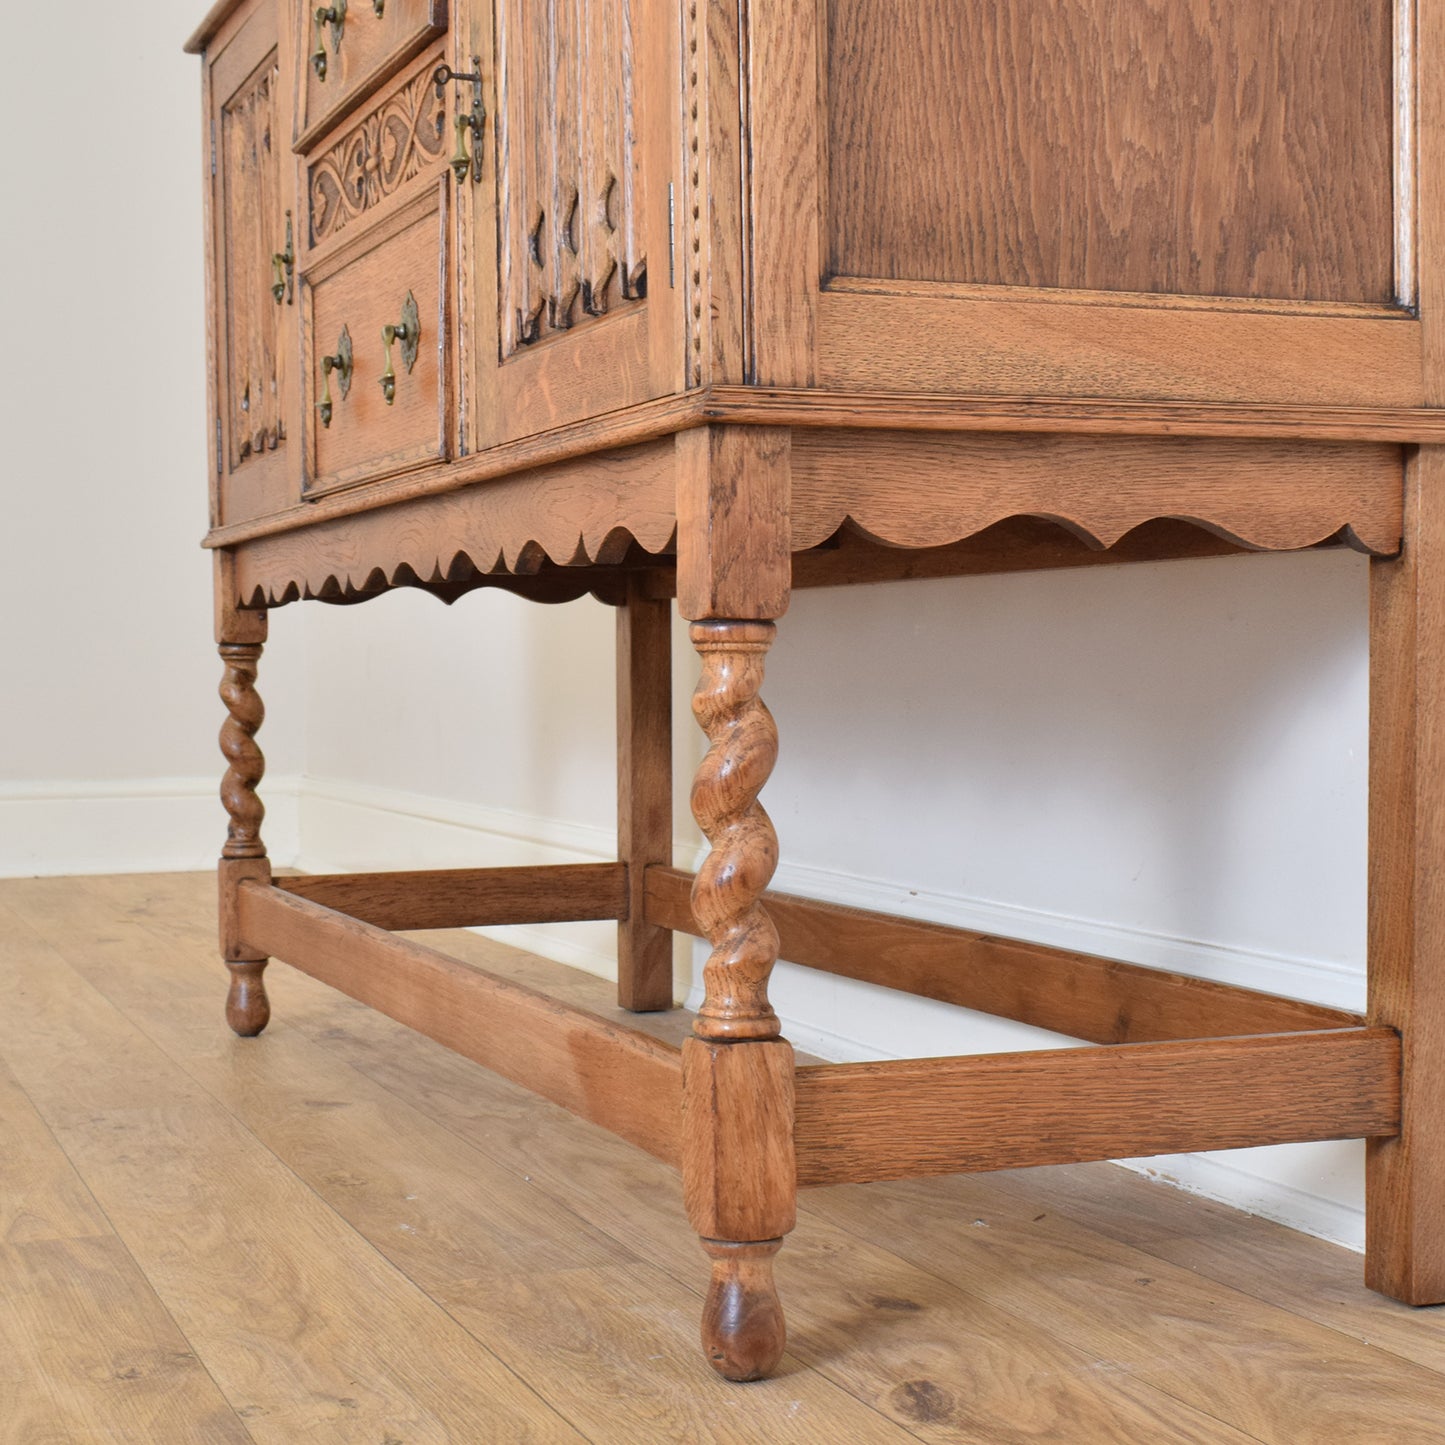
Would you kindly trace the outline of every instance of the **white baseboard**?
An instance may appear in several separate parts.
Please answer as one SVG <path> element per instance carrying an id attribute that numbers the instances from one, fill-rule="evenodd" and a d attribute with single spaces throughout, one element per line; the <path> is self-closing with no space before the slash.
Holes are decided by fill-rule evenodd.
<path id="1" fill-rule="evenodd" d="M 306 779 L 301 793 L 301 849 L 298 866 L 313 873 L 377 870 L 538 865 L 609 860 L 616 858 L 616 837 L 611 829 L 339 780 Z M 587 922 L 476 929 L 480 933 L 605 978 L 616 978 L 615 924 Z"/>
<path id="2" fill-rule="evenodd" d="M 0 877 L 49 876 L 198 870 L 213 867 L 225 835 L 226 817 L 218 798 L 219 774 L 209 777 L 143 779 L 120 782 L 95 780 L 36 783 L 0 783 Z M 262 791 L 267 808 L 264 834 L 273 860 L 286 867 L 294 862 L 299 836 L 299 778 L 267 778 Z"/>
<path id="3" fill-rule="evenodd" d="M 1311 1145 L 1292 1145 L 1209 1154 L 1160 1156 L 1152 1159 L 1119 1161 L 1122 1166 L 1188 1192 L 1276 1222 L 1363 1254 L 1365 1247 L 1365 1218 L 1363 1196 L 1364 1143 L 1360 1140 Z"/>

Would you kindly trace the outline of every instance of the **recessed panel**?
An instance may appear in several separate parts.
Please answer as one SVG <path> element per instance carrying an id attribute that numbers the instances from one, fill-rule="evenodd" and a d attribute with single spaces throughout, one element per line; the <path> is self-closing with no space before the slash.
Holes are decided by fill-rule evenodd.
<path id="1" fill-rule="evenodd" d="M 831 276 L 1248 298 L 1388 303 L 1394 299 L 1392 0 L 909 0 L 827 0 L 825 261 Z"/>

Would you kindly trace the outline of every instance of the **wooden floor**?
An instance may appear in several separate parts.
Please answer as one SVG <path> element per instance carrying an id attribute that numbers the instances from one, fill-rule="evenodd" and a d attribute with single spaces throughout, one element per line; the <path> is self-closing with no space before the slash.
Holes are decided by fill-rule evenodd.
<path id="1" fill-rule="evenodd" d="M 681 1213 L 677 1178 L 668 1168 L 279 964 L 270 969 L 276 1022 L 260 1041 L 238 1041 L 223 1027 L 209 876 L 0 881 L 0 1441 L 22 1445 L 62 1442 L 365 1442 L 369 1445 L 515 1442 L 1027 1442 L 1269 1442 L 1273 1445 L 1445 1441 L 1445 1311 L 1408 1311 L 1365 1292 L 1356 1256 L 1104 1165 L 809 1192 L 778 1266 L 791 1342 L 779 1379 L 728 1387 L 706 1369 L 695 1342 L 705 1264 Z M 462 933 L 445 944 L 462 955 L 589 1002 L 607 991 L 595 980 Z"/>

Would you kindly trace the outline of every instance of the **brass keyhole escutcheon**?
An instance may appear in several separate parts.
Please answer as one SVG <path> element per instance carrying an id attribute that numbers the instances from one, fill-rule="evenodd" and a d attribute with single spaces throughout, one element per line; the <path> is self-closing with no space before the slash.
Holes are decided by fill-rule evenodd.
<path id="1" fill-rule="evenodd" d="M 341 400 L 345 400 L 349 393 L 354 366 L 353 347 L 348 327 L 344 325 L 338 341 L 337 354 L 323 356 L 320 360 L 323 376 L 323 395 L 317 407 L 323 427 L 330 428 L 334 409 L 331 391 L 331 379 L 333 372 L 337 375 Z"/>
<path id="2" fill-rule="evenodd" d="M 380 382 L 386 404 L 390 406 L 394 403 L 396 392 L 396 376 L 393 360 L 393 345 L 400 343 L 402 360 L 408 374 L 414 367 L 419 353 L 420 331 L 419 311 L 413 294 L 409 291 L 403 307 L 401 323 L 384 325 L 382 333 L 386 356 L 386 367 Z"/>
<path id="3" fill-rule="evenodd" d="M 329 6 L 318 6 L 314 12 L 314 44 L 310 59 L 312 68 L 319 81 L 323 82 L 327 79 L 328 61 L 325 45 L 325 29 L 329 25 L 331 30 L 332 48 L 339 53 L 343 35 L 347 10 L 347 0 L 334 0 Z"/>

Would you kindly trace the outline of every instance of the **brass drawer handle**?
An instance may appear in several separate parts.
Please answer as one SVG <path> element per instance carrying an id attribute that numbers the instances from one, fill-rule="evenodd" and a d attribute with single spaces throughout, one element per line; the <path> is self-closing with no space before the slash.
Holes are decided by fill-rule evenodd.
<path id="1" fill-rule="evenodd" d="M 373 10 L 377 18 L 383 18 L 385 9 L 385 0 L 373 0 Z"/>
<path id="2" fill-rule="evenodd" d="M 321 358 L 321 366 L 324 380 L 323 393 L 318 409 L 323 427 L 329 428 L 333 417 L 333 403 L 331 393 L 331 377 L 333 372 L 337 373 L 339 380 L 339 390 L 343 401 L 348 397 L 353 370 L 353 348 L 348 326 L 344 325 L 338 341 L 338 352 L 334 355 L 326 355 Z"/>
<path id="3" fill-rule="evenodd" d="M 392 353 L 394 343 L 400 342 L 402 359 L 408 373 L 413 369 L 419 352 L 420 332 L 419 311 L 413 294 L 409 292 L 403 307 L 401 323 L 384 325 L 382 333 L 386 354 L 386 367 L 380 382 L 387 406 L 394 403 L 396 391 L 396 378 Z"/>
<path id="4" fill-rule="evenodd" d="M 315 42 L 311 57 L 311 65 L 319 81 L 324 82 L 327 75 L 328 63 L 325 46 L 325 27 L 330 24 L 333 49 L 339 53 L 343 35 L 347 8 L 347 0 L 335 0 L 328 6 L 318 6 L 314 12 Z"/>
<path id="5" fill-rule="evenodd" d="M 291 304 L 294 299 L 294 266 L 295 260 L 293 238 L 292 212 L 288 209 L 285 213 L 286 219 L 286 235 L 284 251 L 272 254 L 273 274 L 272 293 L 277 306 L 285 302 Z"/>

